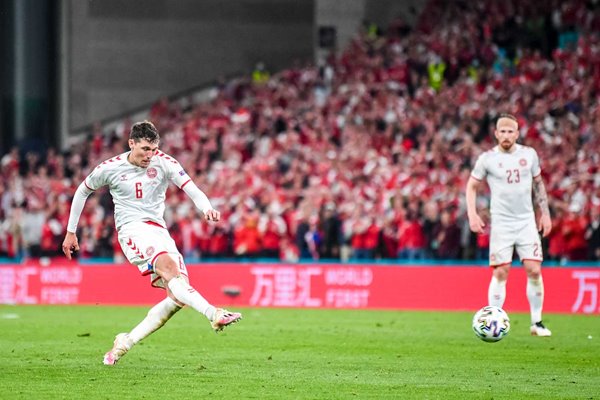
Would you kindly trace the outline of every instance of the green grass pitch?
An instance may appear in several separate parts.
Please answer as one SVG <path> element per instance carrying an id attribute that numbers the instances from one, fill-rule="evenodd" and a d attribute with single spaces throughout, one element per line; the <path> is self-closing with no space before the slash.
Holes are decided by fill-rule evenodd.
<path id="1" fill-rule="evenodd" d="M 102 355 L 111 347 L 114 334 L 131 329 L 145 315 L 147 308 L 133 307 L 55 306 L 0 306 L 0 399 L 200 399 L 209 398 L 252 399 L 600 399 L 600 320 L 598 316 L 546 314 L 545 320 L 555 336 L 549 338 L 529 337 L 528 314 L 511 314 L 511 333 L 499 343 L 483 343 L 471 331 L 472 312 L 411 312 L 354 310 L 242 309 L 244 320 L 219 334 L 214 334 L 205 318 L 188 309 L 177 314 L 168 324 L 135 347 L 115 367 L 103 366 Z"/>

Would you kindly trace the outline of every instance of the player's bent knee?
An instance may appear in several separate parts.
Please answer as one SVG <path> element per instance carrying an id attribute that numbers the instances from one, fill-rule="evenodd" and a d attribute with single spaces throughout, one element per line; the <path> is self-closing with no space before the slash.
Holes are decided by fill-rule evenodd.
<path id="1" fill-rule="evenodd" d="M 506 281 L 508 278 L 510 266 L 509 264 L 503 264 L 505 265 L 501 265 L 494 267 L 494 268 L 493 274 L 496 279 L 500 281 Z"/>
<path id="2" fill-rule="evenodd" d="M 494 275 L 498 281 L 503 282 L 507 280 L 508 278 L 508 273 L 500 271 L 501 272 L 496 273 L 495 271 Z"/>
<path id="3" fill-rule="evenodd" d="M 541 271 L 538 267 L 538 269 L 534 269 L 527 271 L 527 274 L 530 279 L 538 280 L 541 276 Z"/>
<path id="4" fill-rule="evenodd" d="M 529 278 L 532 279 L 536 280 L 540 278 L 541 276 L 541 262 L 530 260 L 524 260 L 523 265 Z"/>
<path id="5" fill-rule="evenodd" d="M 179 275 L 179 268 L 177 263 L 173 257 L 169 253 L 165 253 L 158 256 L 154 264 L 154 270 L 165 282 L 169 282 L 173 278 Z"/>

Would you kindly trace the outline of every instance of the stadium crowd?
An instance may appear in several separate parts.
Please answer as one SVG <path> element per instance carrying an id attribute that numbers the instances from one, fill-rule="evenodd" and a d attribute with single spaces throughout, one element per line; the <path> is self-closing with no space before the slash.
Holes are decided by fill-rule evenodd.
<path id="1" fill-rule="evenodd" d="M 546 243 L 546 259 L 568 261 L 600 259 L 600 5 L 595 1 L 433 1 L 429 2 L 412 28 L 398 18 L 385 30 L 366 24 L 347 48 L 313 65 L 299 65 L 254 82 L 251 77 L 219 83 L 210 101 L 183 108 L 163 98 L 152 107 L 149 118 L 161 131 L 161 150 L 176 157 L 223 217 L 217 225 L 204 224 L 186 194 L 173 185 L 168 192 L 166 218 L 173 236 L 185 257 L 269 257 L 287 261 L 330 259 L 344 260 L 399 259 L 486 259 L 489 234 L 473 235 L 468 228 L 463 190 L 477 156 L 494 145 L 493 130 L 496 115 L 506 111 L 518 117 L 522 143 L 533 146 L 539 153 L 555 228 Z M 116 130 L 107 133 L 98 125 L 86 140 L 61 153 L 49 148 L 45 154 L 10 152 L 1 158 L 0 191 L 0 257 L 49 256 L 59 254 L 72 196 L 77 186 L 95 165 L 125 150 L 131 122 L 125 119 Z M 102 191 L 90 197 L 80 222 L 80 257 L 106 257 L 124 260 L 116 238 L 110 196 Z M 483 214 L 488 206 L 483 196 L 480 206 Z"/>

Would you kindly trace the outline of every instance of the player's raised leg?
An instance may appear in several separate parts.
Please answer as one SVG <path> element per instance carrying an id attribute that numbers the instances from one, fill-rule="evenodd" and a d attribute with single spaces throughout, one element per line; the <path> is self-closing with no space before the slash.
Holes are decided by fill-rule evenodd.
<path id="1" fill-rule="evenodd" d="M 241 313 L 235 312 L 231 312 L 225 309 L 217 308 L 214 316 L 211 321 L 211 325 L 215 332 L 218 332 L 222 330 L 227 326 L 234 323 L 238 322 L 242 317 Z"/>
<path id="2" fill-rule="evenodd" d="M 178 255 L 179 260 L 177 262 L 174 256 L 165 253 L 158 256 L 155 261 L 154 270 L 166 282 L 169 289 L 178 301 L 191 307 L 207 317 L 215 331 L 220 331 L 225 327 L 240 320 L 242 317 L 241 313 L 231 312 L 226 310 L 218 309 L 213 306 L 198 292 L 189 284 L 187 278 L 181 274 L 181 268 L 185 267 L 178 265 L 183 262 Z"/>

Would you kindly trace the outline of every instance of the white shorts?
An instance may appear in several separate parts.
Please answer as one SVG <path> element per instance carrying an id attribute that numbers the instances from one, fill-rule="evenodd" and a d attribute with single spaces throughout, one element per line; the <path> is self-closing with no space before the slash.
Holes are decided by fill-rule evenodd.
<path id="1" fill-rule="evenodd" d="M 153 265 L 157 257 L 162 254 L 168 254 L 177 262 L 181 274 L 188 278 L 188 272 L 182 257 L 168 231 L 159 225 L 151 222 L 134 222 L 120 227 L 118 231 L 118 239 L 124 254 L 130 263 L 137 266 L 142 275 L 151 275 L 151 285 L 155 287 L 165 288 L 163 281 L 154 271 Z"/>
<path id="2" fill-rule="evenodd" d="M 512 263 L 514 250 L 515 248 L 521 261 L 528 260 L 542 261 L 543 257 L 541 240 L 535 222 L 532 222 L 527 224 L 516 227 L 511 227 L 503 226 L 499 228 L 492 225 L 490 237 L 490 253 L 489 260 L 490 266 L 497 266 Z"/>

